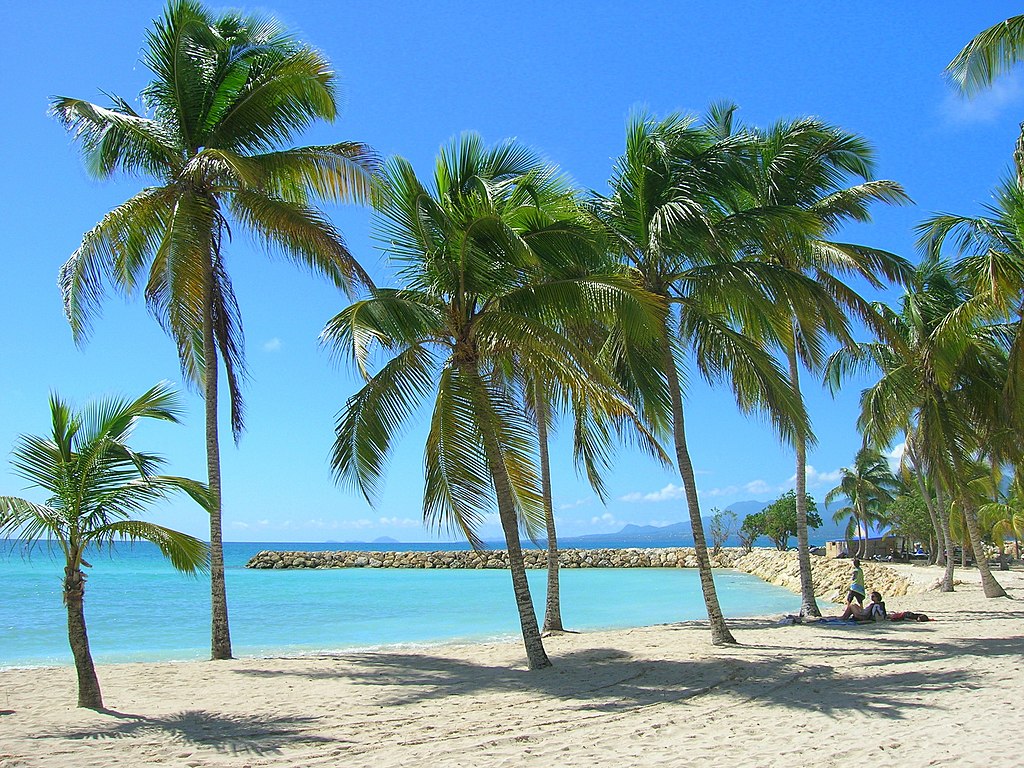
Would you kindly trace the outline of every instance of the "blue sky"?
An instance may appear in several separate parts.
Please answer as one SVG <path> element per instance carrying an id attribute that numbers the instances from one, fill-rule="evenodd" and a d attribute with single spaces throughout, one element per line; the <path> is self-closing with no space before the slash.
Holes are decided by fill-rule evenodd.
<path id="1" fill-rule="evenodd" d="M 899 180 L 917 203 L 911 208 L 876 211 L 875 223 L 851 228 L 843 236 L 915 258 L 912 227 L 932 211 L 976 213 L 1006 172 L 1024 109 L 1024 81 L 1013 73 L 975 101 L 959 99 L 941 77 L 946 62 L 978 31 L 1021 10 L 1009 2 L 899 4 L 708 2 L 560 2 L 323 3 L 312 0 L 280 0 L 240 7 L 272 13 L 330 57 L 345 84 L 342 119 L 308 132 L 306 143 L 359 139 L 383 155 L 402 154 L 427 176 L 438 147 L 463 130 L 477 130 L 489 143 L 514 136 L 560 165 L 582 187 L 603 192 L 631 110 L 700 112 L 714 100 L 732 99 L 749 125 L 812 114 L 867 137 L 877 149 L 877 177 Z M 79 403 L 103 393 L 138 394 L 162 379 L 181 383 L 174 348 L 139 302 L 111 295 L 89 343 L 79 350 L 72 342 L 56 285 L 57 270 L 92 225 L 146 182 L 134 178 L 100 183 L 88 177 L 72 142 L 46 113 L 48 96 L 63 94 L 103 102 L 103 90 L 134 100 L 149 75 L 139 62 L 144 30 L 163 7 L 154 0 L 125 3 L 39 0 L 5 7 L 6 40 L 0 51 L 5 93 L 1 149 L 7 189 L 0 216 L 0 452 L 5 455 L 20 433 L 45 431 L 52 388 Z M 229 540 L 276 541 L 431 540 L 420 516 L 422 424 L 411 429 L 394 456 L 384 494 L 376 508 L 332 482 L 327 460 L 336 412 L 359 383 L 317 344 L 324 322 L 345 306 L 344 296 L 236 237 L 227 259 L 242 309 L 250 370 L 247 430 L 239 446 L 223 444 L 225 537 Z M 705 510 L 745 499 L 771 499 L 792 485 L 793 459 L 763 422 L 739 416 L 728 394 L 692 378 L 687 405 L 689 440 Z M 604 507 L 572 469 L 566 442 L 555 445 L 554 501 L 562 535 L 615 531 L 625 524 L 666 524 L 686 519 L 677 478 L 625 450 L 609 480 L 610 502 Z M 805 375 L 805 390 L 819 442 L 809 455 L 809 488 L 820 500 L 858 448 L 856 381 L 835 399 Z M 173 473 L 205 477 L 202 400 L 188 393 L 186 426 L 152 425 L 138 431 L 137 445 L 166 455 Z M 390 274 L 371 237 L 371 212 L 361 208 L 331 208 L 354 253 L 382 285 Z M 155 518 L 203 537 L 208 528 L 201 512 L 183 499 L 161 508 Z M 31 494 L 1 461 L 0 493 Z M 492 520 L 484 537 L 498 537 Z"/>

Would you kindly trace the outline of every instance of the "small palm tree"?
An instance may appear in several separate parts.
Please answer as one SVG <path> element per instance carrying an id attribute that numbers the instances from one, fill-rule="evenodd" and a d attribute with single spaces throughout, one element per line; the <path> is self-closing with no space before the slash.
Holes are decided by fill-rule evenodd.
<path id="1" fill-rule="evenodd" d="M 630 410 L 622 394 L 589 352 L 560 330 L 572 321 L 590 317 L 653 336 L 657 302 L 620 276 L 542 278 L 560 272 L 558 266 L 588 258 L 599 243 L 577 205 L 574 193 L 557 171 L 521 145 L 509 140 L 488 149 L 476 134 L 466 134 L 441 151 L 431 188 L 421 183 L 408 161 L 395 157 L 385 164 L 375 198 L 380 238 L 400 265 L 401 289 L 375 289 L 370 297 L 353 304 L 327 323 L 322 339 L 348 354 L 367 380 L 363 388 L 349 399 L 338 419 L 332 461 L 337 480 L 351 484 L 372 502 L 382 481 L 386 458 L 400 429 L 422 403 L 434 398 L 425 453 L 424 517 L 429 526 L 458 531 L 474 546 L 482 546 L 477 529 L 496 502 L 530 669 L 549 666 L 531 599 L 520 543 L 520 528 L 533 537 L 542 530 L 545 509 L 535 457 L 538 451 L 536 428 L 526 409 L 526 389 L 541 371 L 564 391 L 585 390 L 607 410 Z M 384 357 L 380 370 L 371 374 L 374 353 Z"/>
<path id="2" fill-rule="evenodd" d="M 223 562 L 220 452 L 217 413 L 219 364 L 224 366 L 230 398 L 232 431 L 237 442 L 243 428 L 244 343 L 240 313 L 229 276 L 226 245 L 233 231 L 251 232 L 260 244 L 340 286 L 369 281 L 348 250 L 339 232 L 314 205 L 317 198 L 359 202 L 367 196 L 374 155 L 362 144 L 347 142 L 300 148 L 285 148 L 292 138 L 319 119 L 333 120 L 337 113 L 336 76 L 322 54 L 292 37 L 274 20 L 230 12 L 217 17 L 192 0 L 173 0 L 148 33 L 143 61 L 155 77 L 140 95 L 148 114 L 139 114 L 126 99 L 115 98 L 109 108 L 66 96 L 52 99 L 52 113 L 80 142 L 90 171 L 102 179 L 121 173 L 154 178 L 156 182 L 107 214 L 84 238 L 59 275 L 75 343 L 84 343 L 108 283 L 127 296 L 143 292 L 150 312 L 174 340 L 184 377 L 202 391 L 205 403 L 208 480 L 211 494 L 211 653 L 214 660 L 232 657 Z"/>
<path id="3" fill-rule="evenodd" d="M 50 495 L 43 504 L 12 496 L 0 496 L 0 537 L 19 538 L 29 549 L 42 542 L 58 544 L 65 558 L 63 597 L 67 612 L 68 635 L 78 678 L 78 707 L 103 708 L 101 692 L 89 646 L 84 610 L 85 576 L 82 570 L 88 550 L 118 541 L 147 541 L 155 543 L 176 569 L 190 574 L 208 569 L 208 549 L 204 541 L 137 518 L 138 514 L 172 492 L 184 491 L 207 509 L 211 501 L 206 485 L 186 478 L 156 474 L 164 461 L 160 456 L 136 451 L 126 443 L 139 419 L 150 418 L 178 423 L 179 409 L 174 393 L 167 384 L 159 384 L 134 401 L 111 397 L 94 403 L 77 412 L 55 393 L 50 400 L 52 431 L 48 437 L 23 435 L 13 452 L 14 472 Z"/>
<path id="4" fill-rule="evenodd" d="M 848 516 L 847 539 L 859 531 L 862 536 L 858 553 L 862 557 L 865 553 L 866 540 L 870 526 L 883 520 L 884 509 L 895 497 L 899 489 L 899 482 L 890 469 L 886 458 L 879 451 L 863 446 L 856 455 L 853 468 L 841 467 L 839 484 L 829 491 L 825 498 L 826 505 L 841 497 L 850 500 L 850 506 L 836 511 L 833 517 L 836 522 Z"/>

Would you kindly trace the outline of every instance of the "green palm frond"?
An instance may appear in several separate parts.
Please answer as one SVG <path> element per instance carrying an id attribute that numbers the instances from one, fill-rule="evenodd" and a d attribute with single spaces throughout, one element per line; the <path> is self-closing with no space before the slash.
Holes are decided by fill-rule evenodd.
<path id="1" fill-rule="evenodd" d="M 433 376 L 438 362 L 432 352 L 424 345 L 412 345 L 395 356 L 356 393 L 349 398 L 336 423 L 336 437 L 330 462 L 338 482 L 352 485 L 371 503 L 378 497 L 390 448 L 406 421 L 434 388 Z"/>
<path id="2" fill-rule="evenodd" d="M 483 546 L 477 532 L 486 515 L 495 507 L 493 487 L 484 449 L 477 404 L 487 394 L 477 391 L 481 381 L 462 374 L 458 367 L 449 366 L 441 374 L 424 454 L 425 481 L 423 511 L 425 524 L 430 528 L 461 533 L 475 549 Z"/>
<path id="3" fill-rule="evenodd" d="M 946 71 L 951 80 L 967 95 L 972 96 L 992 84 L 998 76 L 1008 71 L 1021 60 L 1024 53 L 1024 16 L 1013 16 L 986 29 L 973 38 L 954 58 L 946 67 Z"/>

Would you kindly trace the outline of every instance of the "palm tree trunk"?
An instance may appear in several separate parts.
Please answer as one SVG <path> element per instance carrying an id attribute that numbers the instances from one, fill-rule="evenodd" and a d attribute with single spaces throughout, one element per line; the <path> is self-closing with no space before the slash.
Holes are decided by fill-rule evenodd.
<path id="1" fill-rule="evenodd" d="M 858 558 L 864 558 L 866 554 L 867 526 L 867 516 L 863 506 L 863 501 L 858 494 L 858 499 L 855 505 L 859 537 L 858 539 L 857 554 Z"/>
<path id="2" fill-rule="evenodd" d="M 545 613 L 543 627 L 543 633 L 564 631 L 560 610 L 559 557 L 555 523 L 553 513 L 553 506 L 547 422 L 547 413 L 539 397 L 536 407 L 542 489 L 544 503 L 547 546 L 547 580 Z"/>
<path id="3" fill-rule="evenodd" d="M 208 483 L 212 504 L 210 511 L 211 638 L 211 658 L 215 660 L 231 659 L 232 655 L 227 606 L 223 548 L 222 525 L 221 476 L 217 409 L 218 387 L 218 358 L 213 329 L 213 263 L 207 264 L 206 289 L 203 312 L 204 392 Z"/>
<path id="4" fill-rule="evenodd" d="M 953 579 L 955 564 L 955 559 L 953 553 L 953 544 L 949 521 L 949 515 L 941 482 L 935 482 L 937 509 L 937 514 L 939 519 L 945 551 L 945 562 L 944 575 L 940 587 L 941 592 L 954 592 L 954 587 Z"/>
<path id="5" fill-rule="evenodd" d="M 98 710 L 103 709 L 102 696 L 89 645 L 84 614 L 84 598 L 85 578 L 80 568 L 69 563 L 65 568 L 63 595 L 67 611 L 68 639 L 75 663 L 78 686 L 78 706 Z"/>
<path id="6" fill-rule="evenodd" d="M 529 668 L 534 669 L 549 667 L 551 663 L 544 648 L 530 592 L 519 536 L 519 531 L 514 499 L 506 469 L 496 435 L 492 426 L 485 422 L 490 418 L 484 414 L 481 426 L 485 453 L 497 500 L 499 517 L 506 543 L 508 562 Z M 474 379 L 480 380 L 473 370 L 469 375 Z"/>
<path id="7" fill-rule="evenodd" d="M 964 514 L 965 521 L 971 545 L 974 552 L 975 562 L 980 574 L 984 593 L 986 597 L 991 598 L 1008 596 L 993 574 L 983 547 L 980 530 L 975 509 L 971 506 L 965 503 Z"/>
<path id="8" fill-rule="evenodd" d="M 943 551 L 942 537 L 942 529 L 934 498 L 927 490 L 923 474 L 923 470 L 917 456 L 916 450 L 913 446 L 913 434 L 908 432 L 905 444 L 907 453 L 910 459 L 911 469 L 920 493 L 929 515 L 936 540 L 936 545 L 930 555 L 928 564 L 945 565 L 945 555 Z"/>
<path id="9" fill-rule="evenodd" d="M 666 335 L 662 339 L 665 371 L 671 397 L 673 414 L 673 436 L 678 467 L 685 494 L 694 542 L 696 560 L 714 645 L 737 644 L 726 623 L 720 608 L 714 583 L 712 570 L 702 523 L 693 468 L 686 442 L 681 392 L 674 358 Z"/>
<path id="10" fill-rule="evenodd" d="M 806 436 L 801 428 L 797 427 L 795 437 L 796 469 L 796 516 L 797 520 L 796 531 L 801 590 L 801 601 L 800 616 L 820 617 L 821 613 L 816 603 L 814 591 L 809 546 L 809 535 L 807 521 L 806 482 Z M 794 325 L 793 340 L 794 346 L 787 351 L 791 384 L 798 402 L 802 402 L 802 397 L 799 379 L 799 369 L 795 346 L 797 340 L 795 322 Z"/>

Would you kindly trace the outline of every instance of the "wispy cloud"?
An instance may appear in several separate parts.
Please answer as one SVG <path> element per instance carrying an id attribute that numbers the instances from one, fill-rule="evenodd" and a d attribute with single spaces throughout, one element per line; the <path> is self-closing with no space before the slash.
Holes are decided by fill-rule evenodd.
<path id="1" fill-rule="evenodd" d="M 699 489 L 698 493 L 701 497 L 708 498 L 713 498 L 736 495 L 739 491 L 738 486 L 728 486 L 726 487 L 718 487 L 707 489 Z"/>
<path id="2" fill-rule="evenodd" d="M 946 122 L 953 125 L 962 125 L 992 122 L 1001 116 L 1006 110 L 1019 104 L 1024 96 L 1024 81 L 1019 73 L 1014 72 L 1000 78 L 990 87 L 971 98 L 963 97 L 951 88 L 942 103 L 940 110 Z"/>
<path id="3" fill-rule="evenodd" d="M 263 343 L 262 347 L 265 352 L 276 352 L 282 350 L 283 343 L 279 337 L 275 337 Z"/>
<path id="4" fill-rule="evenodd" d="M 774 493 L 776 489 L 772 486 L 762 479 L 757 479 L 746 483 L 743 487 L 744 491 L 750 494 L 759 495 Z"/>
<path id="5" fill-rule="evenodd" d="M 682 498 L 684 497 L 684 489 L 677 485 L 670 483 L 658 491 L 645 493 L 641 492 L 633 492 L 620 497 L 619 500 L 627 502 L 658 502 Z"/>
<path id="6" fill-rule="evenodd" d="M 601 525 L 607 527 L 619 527 L 624 524 L 620 522 L 609 512 L 602 514 L 604 515 L 592 517 L 590 521 L 592 525 Z"/>
<path id="7" fill-rule="evenodd" d="M 837 483 L 842 474 L 839 469 L 827 472 L 820 472 L 809 463 L 806 467 L 806 484 L 808 488 L 820 487 Z M 796 476 L 794 473 L 787 482 L 787 488 L 791 488 L 795 486 Z"/>
<path id="8" fill-rule="evenodd" d="M 904 441 L 893 448 L 893 450 L 885 454 L 891 470 L 895 473 L 899 470 L 902 459 L 906 450 L 906 442 Z"/>
<path id="9" fill-rule="evenodd" d="M 562 503 L 557 506 L 558 511 L 565 511 L 581 507 L 588 506 L 593 502 L 593 497 L 589 498 L 583 498 L 571 502 Z"/>

